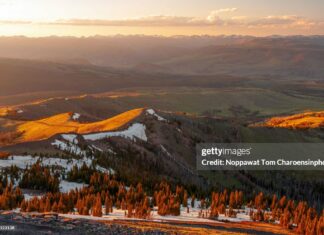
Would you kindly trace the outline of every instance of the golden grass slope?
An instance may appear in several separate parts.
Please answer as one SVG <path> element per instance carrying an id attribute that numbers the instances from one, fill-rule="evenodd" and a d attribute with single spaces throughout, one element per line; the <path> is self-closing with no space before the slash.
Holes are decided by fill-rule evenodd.
<path id="1" fill-rule="evenodd" d="M 12 113 L 12 109 L 8 108 L 4 107 L 6 108 L 0 108 L 0 117 L 4 117 L 7 116 L 11 111 Z"/>
<path id="2" fill-rule="evenodd" d="M 321 111 L 317 112 L 306 112 L 304 113 L 281 117 L 274 117 L 266 121 L 265 123 L 261 124 L 261 126 L 280 128 L 304 129 L 320 128 L 324 128 L 324 111 Z"/>
<path id="3" fill-rule="evenodd" d="M 33 121 L 28 121 L 24 123 L 19 125 L 16 130 L 23 134 L 17 142 L 25 142 L 41 140 L 47 139 L 57 134 L 64 133 L 75 133 L 82 134 L 99 132 L 110 131 L 117 129 L 121 127 L 137 117 L 143 112 L 143 107 L 138 109 L 134 109 L 105 120 L 91 123 L 80 123 L 72 120 L 73 113 L 64 113 L 60 114 L 50 117 L 39 120 Z"/>

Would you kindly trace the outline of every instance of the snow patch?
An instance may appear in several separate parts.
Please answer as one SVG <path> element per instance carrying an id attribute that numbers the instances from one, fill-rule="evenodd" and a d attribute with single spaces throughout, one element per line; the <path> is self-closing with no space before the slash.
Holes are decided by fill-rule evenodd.
<path id="1" fill-rule="evenodd" d="M 78 113 L 74 113 L 72 117 L 73 120 L 77 120 L 82 116 Z"/>
<path id="2" fill-rule="evenodd" d="M 107 149 L 108 152 L 114 155 L 116 155 L 116 151 L 115 153 L 112 149 Z"/>
<path id="3" fill-rule="evenodd" d="M 24 199 L 27 201 L 35 197 L 39 198 L 39 199 L 44 195 L 38 195 L 25 193 L 22 195 L 24 195 Z"/>
<path id="4" fill-rule="evenodd" d="M 182 207 L 181 210 L 181 215 L 179 216 L 161 216 L 157 214 L 157 208 L 156 206 L 152 212 L 152 217 L 149 221 L 157 222 L 170 221 L 196 222 L 221 223 L 220 221 L 210 220 L 206 218 L 198 218 L 199 210 L 191 210 L 191 207 L 190 209 L 190 213 L 187 213 L 187 208 Z M 129 220 L 148 221 L 144 219 L 132 218 L 125 217 L 125 210 L 119 209 L 118 209 L 114 207 L 113 212 L 108 215 L 104 215 L 101 217 L 96 217 L 89 215 L 79 215 L 78 213 L 72 214 L 73 213 L 67 214 L 60 214 L 61 217 L 76 219 L 97 220 L 106 221 L 121 220 L 125 220 L 125 221 Z M 102 209 L 103 213 L 105 212 L 104 206 Z"/>
<path id="5" fill-rule="evenodd" d="M 90 147 L 100 152 L 102 152 L 104 151 L 100 148 L 94 145 L 91 145 Z"/>
<path id="6" fill-rule="evenodd" d="M 77 188 L 78 189 L 80 189 L 89 185 L 86 184 L 73 182 L 71 182 L 63 180 L 61 180 L 60 183 L 60 192 L 62 192 L 67 193 L 73 189 L 73 190 Z"/>
<path id="7" fill-rule="evenodd" d="M 147 109 L 146 112 L 146 113 L 155 117 L 160 121 L 167 121 L 167 120 L 156 113 L 155 110 L 151 109 Z"/>
<path id="8" fill-rule="evenodd" d="M 41 164 L 44 166 L 55 166 L 62 167 L 66 171 L 70 171 L 74 165 L 77 165 L 77 167 L 81 168 L 83 164 L 86 164 L 89 168 L 92 164 L 92 159 L 86 158 L 88 157 L 84 157 L 81 159 L 71 159 L 51 158 L 47 158 L 33 157 L 29 155 L 25 156 L 11 156 L 7 158 L 9 159 L 1 159 L 0 162 L 0 168 L 11 167 L 9 166 L 16 165 L 18 168 L 23 169 L 27 167 L 25 166 L 29 166 L 34 164 L 39 160 L 41 160 Z M 108 172 L 111 174 L 115 173 L 112 169 L 108 169 L 98 166 L 97 166 L 97 170 L 103 172 Z"/>
<path id="9" fill-rule="evenodd" d="M 179 216 L 162 216 L 157 213 L 158 208 L 155 206 L 151 212 L 152 217 L 149 221 L 158 222 L 171 221 L 192 222 L 222 224 L 226 221 L 230 221 L 236 223 L 247 221 L 251 221 L 248 214 L 248 210 L 240 210 L 240 213 L 237 213 L 237 218 L 229 218 L 222 214 L 219 216 L 218 220 L 213 220 L 206 218 L 199 217 L 201 210 L 199 207 L 191 208 L 189 203 L 189 210 L 185 207 L 181 206 L 180 211 L 181 212 Z M 125 210 L 119 209 L 114 207 L 113 212 L 108 215 L 104 215 L 102 217 L 95 217 L 90 215 L 84 216 L 86 215 L 80 215 L 77 213 L 64 214 L 60 214 L 61 217 L 71 218 L 75 219 L 100 220 L 112 221 L 115 220 L 125 220 L 125 221 L 129 220 L 148 221 L 146 219 L 129 218 L 125 217 Z M 106 209 L 103 206 L 102 209 L 103 215 Z M 207 210 L 202 210 L 205 212 Z"/>
<path id="10" fill-rule="evenodd" d="M 73 134 L 62 134 L 61 137 L 65 140 L 73 144 L 78 144 L 77 135 Z"/>
<path id="11" fill-rule="evenodd" d="M 61 150 L 69 152 L 73 154 L 75 154 L 79 156 L 86 156 L 86 152 L 81 150 L 81 148 L 76 145 L 71 143 L 67 143 L 56 139 L 51 145 L 52 145 L 56 147 Z"/>
<path id="12" fill-rule="evenodd" d="M 163 145 L 160 145 L 161 148 L 164 153 L 166 153 L 170 158 L 172 156 Z"/>
<path id="13" fill-rule="evenodd" d="M 96 168 L 98 171 L 109 174 L 110 175 L 116 174 L 115 173 L 115 171 L 114 170 L 110 168 L 111 169 L 107 169 L 97 165 Z"/>
<path id="14" fill-rule="evenodd" d="M 223 221 L 238 222 L 251 221 L 251 219 L 249 215 L 250 214 L 242 213 L 237 213 L 236 218 L 234 218 L 228 217 L 223 214 L 220 214 L 218 218 L 218 220 Z"/>
<path id="15" fill-rule="evenodd" d="M 136 141 L 136 138 L 138 138 L 144 141 L 147 141 L 147 137 L 145 132 L 146 128 L 145 125 L 138 123 L 134 123 L 127 129 L 123 131 L 109 132 L 105 132 L 93 134 L 89 134 L 83 135 L 84 139 L 87 140 L 91 140 L 93 141 L 107 138 L 114 137 L 121 137 L 130 139 L 134 141 Z"/>

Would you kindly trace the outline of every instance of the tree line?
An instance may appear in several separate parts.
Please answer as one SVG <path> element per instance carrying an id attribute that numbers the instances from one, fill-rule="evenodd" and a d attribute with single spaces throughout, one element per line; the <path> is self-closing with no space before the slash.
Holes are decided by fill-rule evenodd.
<path id="1" fill-rule="evenodd" d="M 20 208 L 22 212 L 42 212 L 75 213 L 100 217 L 112 213 L 114 208 L 125 210 L 125 216 L 132 218 L 150 219 L 152 215 L 153 208 L 157 206 L 157 213 L 162 216 L 170 215 L 177 216 L 181 215 L 181 207 L 187 208 L 187 212 L 192 208 L 197 208 L 195 195 L 189 195 L 187 190 L 183 186 L 170 184 L 165 180 L 154 186 L 152 195 L 147 195 L 141 183 L 127 187 L 125 183 L 116 176 L 105 173 L 96 172 L 94 168 L 84 165 L 79 168 L 75 166 L 67 174 L 67 178 L 71 180 L 85 180 L 88 186 L 65 193 L 59 192 L 59 177 L 56 172 L 37 162 L 31 166 L 24 169 L 19 186 L 15 187 L 7 178 L 0 177 L 0 210 L 7 210 Z M 304 201 L 294 201 L 284 196 L 278 197 L 277 195 L 269 196 L 261 192 L 252 198 L 245 196 L 244 192 L 236 190 L 231 191 L 225 190 L 221 192 L 212 192 L 211 197 L 200 197 L 200 217 L 217 220 L 220 214 L 235 218 L 238 212 L 248 212 L 251 220 L 273 223 L 278 221 L 282 227 L 293 230 L 301 234 L 324 234 L 324 211 L 320 214 Z M 41 197 L 34 197 L 29 200 L 25 200 L 20 187 L 48 191 Z M 16 174 L 16 167 L 10 169 Z"/>

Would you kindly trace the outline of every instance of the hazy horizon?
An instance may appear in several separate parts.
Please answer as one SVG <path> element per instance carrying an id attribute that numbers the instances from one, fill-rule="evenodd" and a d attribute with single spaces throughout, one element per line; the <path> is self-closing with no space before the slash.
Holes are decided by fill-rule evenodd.
<path id="1" fill-rule="evenodd" d="M 226 1 L 222 0 L 216 2 L 209 0 L 198 1 L 194 0 L 173 2 L 169 0 L 161 2 L 144 0 L 140 0 L 135 3 L 129 0 L 114 2 L 100 0 L 90 1 L 79 1 L 77 5 L 72 1 L 46 1 L 33 0 L 28 2 L 19 0 L 0 0 L 0 36 L 15 36 L 20 35 L 32 37 L 57 36 L 78 36 L 76 37 L 99 35 L 107 36 L 120 34 L 125 35 L 160 35 L 164 36 L 183 35 L 247 35 L 258 36 L 281 35 L 324 35 L 324 19 L 321 12 L 324 6 L 322 1 L 314 0 L 308 1 L 304 0 L 286 1 L 275 0 L 270 3 L 266 1 L 247 0 L 243 3 L 237 0 Z"/>
<path id="2" fill-rule="evenodd" d="M 307 38 L 316 37 L 324 37 L 324 34 L 308 34 L 310 35 L 296 34 L 287 35 L 281 34 L 272 34 L 259 36 L 255 35 L 245 34 L 214 34 L 216 35 L 210 34 L 193 34 L 189 35 L 181 34 L 166 35 L 158 34 L 120 34 L 111 34 L 107 35 L 101 34 L 97 34 L 81 36 L 75 35 L 51 35 L 35 36 L 19 34 L 15 35 L 0 35 L 0 38 L 22 38 L 31 39 L 54 38 L 74 38 L 78 39 L 87 38 L 119 38 L 136 37 L 159 38 L 163 38 L 167 39 L 178 38 L 196 38 L 194 37 L 201 38 L 207 37 L 214 38 L 229 38 L 233 37 L 233 38 L 237 37 L 237 38 L 241 37 L 260 38 L 260 39 L 265 38 L 284 38 L 303 37 Z"/>
<path id="3" fill-rule="evenodd" d="M 170 39 L 193 38 L 225 38 L 223 39 L 230 38 L 253 38 L 257 39 L 270 38 L 291 38 L 298 37 L 305 38 L 320 37 L 324 37 L 324 34 L 312 34 L 308 35 L 298 34 L 285 35 L 281 34 L 272 34 L 260 36 L 245 34 L 214 34 L 216 35 L 208 34 L 194 34 L 190 35 L 178 34 L 171 35 L 153 34 L 109 34 L 111 35 L 96 34 L 83 36 L 71 35 L 52 35 L 34 36 L 18 34 L 16 35 L 0 35 L 0 39 L 11 38 L 39 39 L 54 38 L 63 38 L 61 39 L 68 38 L 82 39 L 101 38 L 128 38 L 132 37 L 143 38 Z"/>

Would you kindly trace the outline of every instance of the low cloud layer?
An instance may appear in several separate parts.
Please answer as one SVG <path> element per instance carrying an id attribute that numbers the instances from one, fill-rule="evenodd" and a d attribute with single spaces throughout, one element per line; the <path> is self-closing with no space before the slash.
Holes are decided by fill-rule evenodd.
<path id="1" fill-rule="evenodd" d="M 1 20 L 0 18 L 0 25 L 2 24 L 4 25 L 17 24 L 21 25 L 26 24 L 30 24 L 34 23 L 32 21 L 16 20 Z"/>
<path id="2" fill-rule="evenodd" d="M 201 27 L 208 26 L 231 26 L 256 27 L 305 27 L 305 28 L 319 25 L 323 26 L 323 21 L 308 18 L 294 15 L 278 15 L 261 17 L 257 18 L 235 15 L 237 8 L 227 8 L 213 11 L 207 16 L 205 18 L 193 17 L 171 16 L 160 15 L 158 16 L 151 16 L 133 19 L 115 20 L 80 19 L 58 20 L 49 24 L 66 25 L 100 26 L 112 26 L 147 27 L 164 26 L 175 27 L 179 26 L 183 27 L 190 26 L 197 26 Z"/>
<path id="3" fill-rule="evenodd" d="M 231 26 L 237 26 L 251 28 L 285 28 L 292 27 L 305 29 L 319 26 L 324 28 L 324 22 L 320 20 L 306 18 L 301 16 L 291 15 L 273 15 L 262 17 L 251 17 L 236 15 L 234 14 L 238 11 L 237 8 L 225 8 L 212 11 L 210 14 L 205 17 L 194 17 L 172 16 L 160 15 L 129 19 L 114 20 L 98 19 L 64 19 L 51 22 L 32 22 L 28 21 L 0 20 L 0 24 L 33 24 L 58 25 L 81 26 L 116 26 L 139 27 L 197 27 L 216 26 L 220 27 Z"/>

